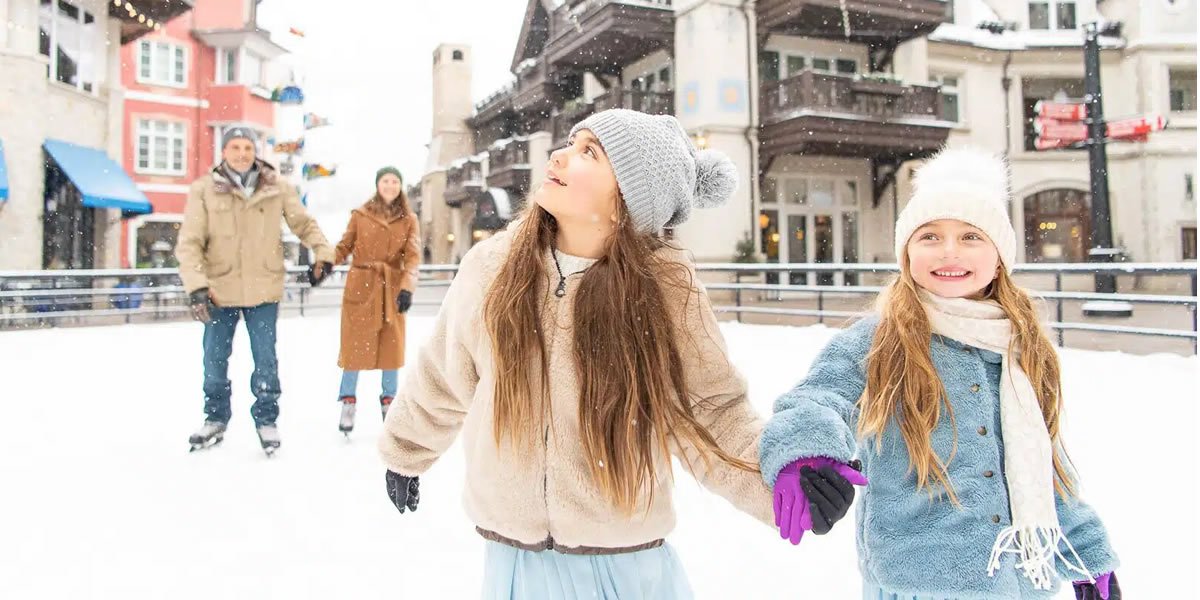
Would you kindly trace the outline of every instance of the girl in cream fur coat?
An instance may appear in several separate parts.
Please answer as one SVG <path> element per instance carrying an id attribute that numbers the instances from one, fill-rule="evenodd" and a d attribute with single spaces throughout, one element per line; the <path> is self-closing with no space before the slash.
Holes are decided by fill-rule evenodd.
<path id="1" fill-rule="evenodd" d="M 568 144 L 551 154 L 546 177 L 522 218 L 504 232 L 474 247 L 465 257 L 443 303 L 435 328 L 388 414 L 379 447 L 386 464 L 389 495 L 401 512 L 417 509 L 419 477 L 445 451 L 462 428 L 466 463 L 465 509 L 486 542 L 484 599 L 685 599 L 693 596 L 677 557 L 664 539 L 674 527 L 671 456 L 675 456 L 707 487 L 765 523 L 772 523 L 772 498 L 755 464 L 763 423 L 748 402 L 745 382 L 731 365 L 712 309 L 689 258 L 657 236 L 661 230 L 686 221 L 692 209 L 723 204 L 736 188 L 736 171 L 727 157 L 710 150 L 697 151 L 676 119 L 617 109 L 599 113 L 574 126 Z"/>

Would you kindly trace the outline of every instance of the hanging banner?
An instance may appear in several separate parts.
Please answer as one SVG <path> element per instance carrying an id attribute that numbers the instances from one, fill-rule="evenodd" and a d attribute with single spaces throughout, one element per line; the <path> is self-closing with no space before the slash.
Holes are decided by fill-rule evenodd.
<path id="1" fill-rule="evenodd" d="M 327 118 L 319 116 L 314 113 L 306 113 L 304 116 L 304 129 L 311 129 L 319 127 L 331 125 L 331 123 Z"/>
<path id="2" fill-rule="evenodd" d="M 304 93 L 300 87 L 293 85 L 277 87 L 272 94 L 271 100 L 281 104 L 302 104 L 304 101 Z"/>
<path id="3" fill-rule="evenodd" d="M 269 138 L 268 142 L 276 153 L 281 154 L 302 154 L 304 147 L 304 139 L 285 141 L 278 141 L 273 138 Z"/>
<path id="4" fill-rule="evenodd" d="M 309 180 L 333 176 L 336 174 L 336 166 L 328 166 L 320 164 L 310 163 L 305 163 L 302 169 L 304 179 Z"/>

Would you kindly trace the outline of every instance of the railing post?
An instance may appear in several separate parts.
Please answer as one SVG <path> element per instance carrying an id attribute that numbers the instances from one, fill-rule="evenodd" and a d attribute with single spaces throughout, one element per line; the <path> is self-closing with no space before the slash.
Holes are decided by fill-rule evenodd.
<path id="1" fill-rule="evenodd" d="M 824 321 L 824 310 L 823 297 L 824 291 L 819 289 L 817 293 L 818 307 L 818 323 L 823 325 Z"/>
<path id="2" fill-rule="evenodd" d="M 1056 323 L 1062 323 L 1063 319 L 1063 299 L 1059 296 L 1056 303 Z M 1055 286 L 1056 292 L 1062 293 L 1062 271 L 1055 271 Z M 1060 348 L 1065 346 L 1064 335 L 1064 330 L 1061 328 L 1056 328 L 1057 334 L 1058 344 Z"/>
<path id="3" fill-rule="evenodd" d="M 1197 295 L 1197 273 L 1194 271 L 1189 274 L 1191 289 L 1191 294 L 1194 299 Z M 1197 332 L 1197 305 L 1193 302 L 1190 307 L 1192 318 L 1192 329 L 1193 333 Z M 1197 337 L 1193 337 L 1193 354 L 1197 354 L 1197 347 L 1198 341 Z"/>
<path id="4" fill-rule="evenodd" d="M 735 291 L 735 306 L 737 309 L 735 312 L 735 321 L 740 323 L 742 320 L 742 314 L 741 309 L 742 305 L 741 298 L 741 289 L 738 287 Z M 735 274 L 735 283 L 740 287 L 742 271 L 737 271 Z"/>

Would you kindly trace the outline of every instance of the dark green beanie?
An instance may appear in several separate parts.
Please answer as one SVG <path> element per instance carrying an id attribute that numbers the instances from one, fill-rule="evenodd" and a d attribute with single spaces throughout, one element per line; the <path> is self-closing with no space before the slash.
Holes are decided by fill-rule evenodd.
<path id="1" fill-rule="evenodd" d="M 376 187 L 380 180 L 384 175 L 389 174 L 395 175 L 403 185 L 403 178 L 400 172 L 397 168 L 390 166 L 385 166 L 377 171 L 375 179 Z"/>

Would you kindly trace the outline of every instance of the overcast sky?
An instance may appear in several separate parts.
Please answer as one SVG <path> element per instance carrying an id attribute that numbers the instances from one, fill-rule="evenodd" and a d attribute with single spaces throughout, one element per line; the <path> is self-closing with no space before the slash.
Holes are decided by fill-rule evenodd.
<path id="1" fill-rule="evenodd" d="M 336 181 L 316 181 L 310 187 L 310 207 L 316 212 L 338 211 L 359 205 L 372 191 L 374 170 L 390 163 L 400 167 L 407 185 L 418 181 L 424 167 L 432 113 L 431 74 L 433 49 L 440 43 L 467 43 L 473 53 L 472 99 L 478 101 L 510 80 L 509 67 L 528 0 L 343 0 L 338 2 L 307 0 L 263 0 L 259 8 L 259 25 L 271 31 L 274 39 L 294 52 L 292 60 L 303 66 L 305 109 L 330 118 L 335 126 L 308 132 L 304 159 L 338 164 Z M 287 33 L 291 27 L 304 31 L 303 39 Z"/>

